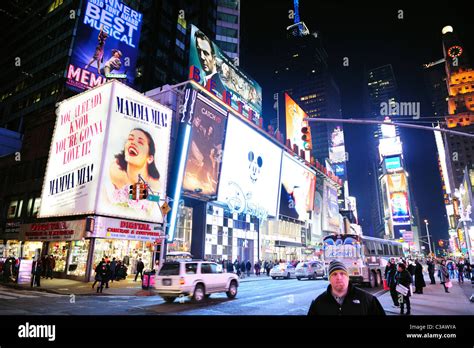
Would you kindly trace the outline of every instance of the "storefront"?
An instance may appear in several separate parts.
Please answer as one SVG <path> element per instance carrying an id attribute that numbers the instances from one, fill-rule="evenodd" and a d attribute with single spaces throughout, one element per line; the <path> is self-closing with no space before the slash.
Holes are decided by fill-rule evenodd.
<path id="1" fill-rule="evenodd" d="M 113 218 L 99 217 L 95 217 L 94 231 L 92 237 L 95 237 L 91 271 L 93 270 L 102 258 L 108 257 L 111 261 L 114 257 L 118 262 L 119 260 L 128 267 L 127 274 L 130 276 L 136 272 L 136 264 L 140 258 L 143 262 L 146 270 L 153 269 L 155 256 L 155 252 L 157 245 L 163 243 L 164 234 L 161 225 Z M 90 281 L 94 276 L 94 272 L 92 271 L 90 275 Z"/>
<path id="2" fill-rule="evenodd" d="M 90 241 L 85 239 L 85 220 L 75 220 L 27 224 L 21 225 L 20 232 L 20 238 L 23 242 L 22 251 L 22 259 L 32 260 L 38 253 L 42 256 L 48 256 L 52 255 L 55 261 L 55 266 L 53 270 L 53 277 L 60 278 L 66 278 L 78 280 L 85 280 L 88 267 L 88 259 Z"/>
<path id="3" fill-rule="evenodd" d="M 302 232 L 306 233 L 306 229 L 304 223 L 295 220 L 293 221 L 271 219 L 264 222 L 261 229 L 261 242 L 262 258 L 265 260 L 281 260 L 285 261 L 302 260 L 306 259 L 303 252 L 304 245 L 302 242 Z"/>
<path id="4" fill-rule="evenodd" d="M 259 219 L 249 214 L 241 213 L 232 213 L 227 209 L 214 205 L 209 204 L 207 209 L 205 242 L 204 255 L 206 259 L 218 261 L 226 260 L 230 260 L 234 261 L 235 259 L 249 261 L 253 264 L 260 258 L 258 234 L 259 234 Z"/>
<path id="5" fill-rule="evenodd" d="M 193 208 L 191 207 L 181 206 L 179 209 L 177 220 L 175 236 L 172 243 L 168 244 L 167 249 L 168 252 L 172 252 L 176 251 L 183 252 L 191 252 L 192 231 L 193 223 L 192 224 Z"/>

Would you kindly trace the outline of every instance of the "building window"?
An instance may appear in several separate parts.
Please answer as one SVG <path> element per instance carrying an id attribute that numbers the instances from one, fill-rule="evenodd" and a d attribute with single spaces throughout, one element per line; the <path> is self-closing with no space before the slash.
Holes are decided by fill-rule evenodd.
<path id="1" fill-rule="evenodd" d="M 217 15 L 217 19 L 225 22 L 237 24 L 238 22 L 238 16 L 230 14 L 226 14 L 226 13 L 219 12 Z"/>
<path id="2" fill-rule="evenodd" d="M 30 198 L 28 202 L 28 205 L 27 216 L 30 217 L 36 218 L 39 211 L 40 206 L 41 202 L 41 198 L 40 197 L 36 197 L 34 198 Z"/>
<path id="3" fill-rule="evenodd" d="M 12 199 L 12 200 L 9 205 L 7 213 L 7 219 L 13 219 L 18 218 L 20 217 L 23 203 L 23 200 L 16 199 Z"/>
<path id="4" fill-rule="evenodd" d="M 235 29 L 222 27 L 218 26 L 217 29 L 217 35 L 227 36 L 228 37 L 237 38 L 238 36 L 238 31 Z"/>

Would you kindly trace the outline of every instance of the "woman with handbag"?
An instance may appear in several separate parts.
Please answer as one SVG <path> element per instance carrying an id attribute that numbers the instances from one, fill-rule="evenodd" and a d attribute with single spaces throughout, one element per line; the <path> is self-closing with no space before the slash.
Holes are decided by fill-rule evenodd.
<path id="1" fill-rule="evenodd" d="M 412 282 L 412 278 L 410 274 L 406 269 L 406 265 L 403 263 L 398 263 L 398 271 L 395 277 L 396 282 L 397 286 L 396 285 L 396 290 L 399 294 L 399 298 L 401 299 L 400 304 L 400 314 L 403 315 L 404 313 L 404 306 L 406 303 L 406 315 L 411 315 L 411 310 L 410 295 L 411 297 L 410 285 Z"/>
<path id="2" fill-rule="evenodd" d="M 446 293 L 450 293 L 449 292 L 448 288 L 452 286 L 452 284 L 450 281 L 449 273 L 448 269 L 446 265 L 446 261 L 442 259 L 441 264 L 439 269 L 440 273 L 440 281 L 443 286 Z"/>

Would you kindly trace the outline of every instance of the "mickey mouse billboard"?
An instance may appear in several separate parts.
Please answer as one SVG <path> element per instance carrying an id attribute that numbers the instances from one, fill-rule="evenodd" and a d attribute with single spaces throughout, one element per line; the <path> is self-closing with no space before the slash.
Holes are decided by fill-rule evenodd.
<path id="1" fill-rule="evenodd" d="M 219 182 L 218 201 L 226 203 L 231 211 L 239 213 L 247 213 L 264 219 L 268 216 L 276 216 L 277 210 L 278 195 L 280 187 L 280 172 L 282 157 L 282 149 L 233 115 L 229 114 L 221 174 Z"/>

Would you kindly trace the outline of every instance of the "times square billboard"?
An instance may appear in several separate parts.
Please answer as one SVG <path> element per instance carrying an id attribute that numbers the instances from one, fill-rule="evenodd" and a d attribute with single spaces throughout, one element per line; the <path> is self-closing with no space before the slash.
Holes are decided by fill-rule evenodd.
<path id="1" fill-rule="evenodd" d="M 234 63 L 223 51 L 200 30 L 196 26 L 192 25 L 191 30 L 189 64 L 189 79 L 195 81 L 204 87 L 218 98 L 238 112 L 249 119 L 257 125 L 262 113 L 262 90 L 259 84 L 234 64 Z"/>
<path id="2" fill-rule="evenodd" d="M 109 78 L 117 78 L 129 85 L 133 85 L 135 77 L 135 70 L 138 52 L 138 47 L 143 15 L 117 0 L 83 0 L 78 25 L 76 29 L 76 35 L 71 57 L 66 73 L 66 84 L 70 89 L 80 92 L 104 84 Z"/>
<path id="3" fill-rule="evenodd" d="M 138 174 L 145 180 L 156 195 L 166 198 L 166 191 L 172 118 L 172 111 L 129 87 L 117 81 L 111 81 L 103 85 L 79 94 L 60 103 L 57 110 L 57 117 L 52 139 L 43 185 L 39 215 L 40 218 L 92 214 L 162 223 L 163 217 L 157 203 L 149 200 L 132 200 L 129 196 L 129 186 L 139 181 Z"/>

